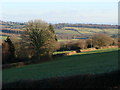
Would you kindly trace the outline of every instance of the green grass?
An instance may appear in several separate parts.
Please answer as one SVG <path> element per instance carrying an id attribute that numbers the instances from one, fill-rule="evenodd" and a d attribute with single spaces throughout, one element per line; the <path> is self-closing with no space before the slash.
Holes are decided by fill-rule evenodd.
<path id="1" fill-rule="evenodd" d="M 68 42 L 74 40 L 75 41 L 76 40 L 80 40 L 78 39 L 58 39 L 58 42 Z"/>
<path id="2" fill-rule="evenodd" d="M 30 65 L 18 68 L 4 69 L 2 73 L 3 77 L 3 82 L 12 82 L 18 80 L 35 80 L 48 78 L 55 77 L 64 76 L 68 76 L 82 74 L 97 74 L 101 73 L 110 72 L 118 69 L 118 49 L 105 49 L 101 50 L 98 50 L 90 52 L 80 53 L 75 55 L 69 56 L 59 57 L 61 58 L 55 58 L 57 59 L 50 62 L 46 62 L 41 64 L 38 64 Z"/>
<path id="3" fill-rule="evenodd" d="M 58 52 L 54 52 L 53 55 L 58 54 L 62 54 L 67 53 L 72 51 L 60 51 Z"/>
<path id="4" fill-rule="evenodd" d="M 0 36 L 0 40 L 1 39 L 5 40 L 7 37 L 8 36 Z"/>
<path id="5" fill-rule="evenodd" d="M 79 33 L 75 31 L 71 30 L 58 29 L 56 29 L 55 32 L 58 33 L 70 34 L 74 34 L 79 35 Z"/>

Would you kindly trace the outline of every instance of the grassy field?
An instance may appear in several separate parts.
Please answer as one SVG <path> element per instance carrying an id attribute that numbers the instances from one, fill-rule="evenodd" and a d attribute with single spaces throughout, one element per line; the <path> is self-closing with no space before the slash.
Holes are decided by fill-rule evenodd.
<path id="1" fill-rule="evenodd" d="M 3 82 L 11 82 L 19 80 L 35 80 L 48 78 L 55 77 L 59 77 L 70 76 L 77 75 L 82 74 L 80 75 L 87 74 L 97 74 L 109 72 L 114 71 L 118 69 L 118 49 L 116 48 L 112 49 L 105 49 L 88 52 L 82 53 L 75 54 L 77 55 L 68 56 L 57 58 L 54 60 L 50 62 L 46 62 L 41 64 L 38 64 L 30 65 L 18 68 L 4 69 L 2 73 L 3 77 Z"/>
<path id="2" fill-rule="evenodd" d="M 0 40 L 1 39 L 5 40 L 7 37 L 8 36 L 0 36 Z"/>
<path id="3" fill-rule="evenodd" d="M 109 35 L 116 34 L 118 33 L 118 29 L 104 29 L 92 28 L 88 28 L 74 27 L 63 27 L 65 28 L 57 29 L 54 31 L 57 33 L 61 33 L 68 34 L 72 34 L 79 35 L 80 33 L 83 34 L 92 34 L 104 32 L 102 33 L 108 33 Z"/>
<path id="4" fill-rule="evenodd" d="M 67 53 L 72 51 L 60 51 L 58 52 L 54 52 L 53 55 L 60 54 L 62 54 Z"/>
<path id="5" fill-rule="evenodd" d="M 71 32 L 69 31 L 73 31 L 76 32 L 76 31 L 82 34 L 91 34 L 95 33 L 106 32 L 110 34 L 117 34 L 118 33 L 118 29 L 105 29 L 91 28 L 87 28 L 73 27 L 66 27 L 62 28 L 61 32 L 63 30 L 69 33 Z M 67 29 L 67 30 L 66 31 L 66 29 Z"/>

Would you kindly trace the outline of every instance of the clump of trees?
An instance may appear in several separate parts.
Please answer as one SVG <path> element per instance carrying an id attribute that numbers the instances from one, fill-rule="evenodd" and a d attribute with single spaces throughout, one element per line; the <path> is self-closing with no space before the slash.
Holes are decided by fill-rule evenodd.
<path id="1" fill-rule="evenodd" d="M 91 48 L 100 48 L 104 46 L 117 45 L 118 45 L 118 39 L 112 38 L 112 37 L 105 34 L 98 33 L 100 34 L 95 34 L 88 39 L 85 39 L 73 40 L 65 42 L 60 42 L 60 47 L 59 51 L 74 50 L 82 49 Z"/>
<path id="2" fill-rule="evenodd" d="M 104 46 L 108 46 L 113 44 L 113 38 L 105 34 L 95 34 L 94 36 L 93 34 L 92 40 L 93 46 L 99 48 Z"/>
<path id="3" fill-rule="evenodd" d="M 63 51 L 72 50 L 84 49 L 87 48 L 87 44 L 86 40 L 80 39 L 78 40 L 73 40 L 64 42 L 60 42 L 60 47 L 59 51 Z"/>
<path id="4" fill-rule="evenodd" d="M 29 21 L 26 25 L 26 29 L 24 33 L 24 35 L 23 33 L 20 37 L 20 39 L 16 38 L 17 37 L 12 37 L 12 40 L 15 46 L 15 54 L 17 58 L 28 59 L 36 58 L 34 59 L 39 60 L 40 60 L 45 57 L 46 58 L 51 59 L 52 57 L 53 52 L 57 49 L 59 48 L 59 44 L 58 44 L 56 36 L 54 30 L 53 26 L 41 20 L 31 20 L 33 21 Z"/>

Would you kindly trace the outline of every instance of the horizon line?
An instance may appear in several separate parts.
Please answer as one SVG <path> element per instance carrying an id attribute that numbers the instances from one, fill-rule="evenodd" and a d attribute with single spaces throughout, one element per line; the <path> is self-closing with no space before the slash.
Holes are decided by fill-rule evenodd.
<path id="1" fill-rule="evenodd" d="M 75 23 L 63 22 L 55 22 L 57 23 L 51 22 L 53 23 L 47 22 L 49 24 L 91 24 L 96 25 L 94 24 L 99 25 L 117 25 L 119 24 L 106 23 L 86 23 L 88 22 L 84 23 Z M 11 21 L 1 20 L 0 21 L 6 22 L 10 22 L 21 23 L 27 23 L 29 21 L 13 21 L 9 20 Z"/>

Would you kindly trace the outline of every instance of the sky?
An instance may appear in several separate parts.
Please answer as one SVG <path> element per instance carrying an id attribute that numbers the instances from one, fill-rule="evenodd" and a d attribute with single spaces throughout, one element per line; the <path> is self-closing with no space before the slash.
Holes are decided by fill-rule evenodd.
<path id="1" fill-rule="evenodd" d="M 0 5 L 0 20 L 7 21 L 24 22 L 26 22 L 30 20 L 39 19 L 43 20 L 49 23 L 84 23 L 101 24 L 117 24 L 118 22 L 118 0 L 1 0 Z"/>

